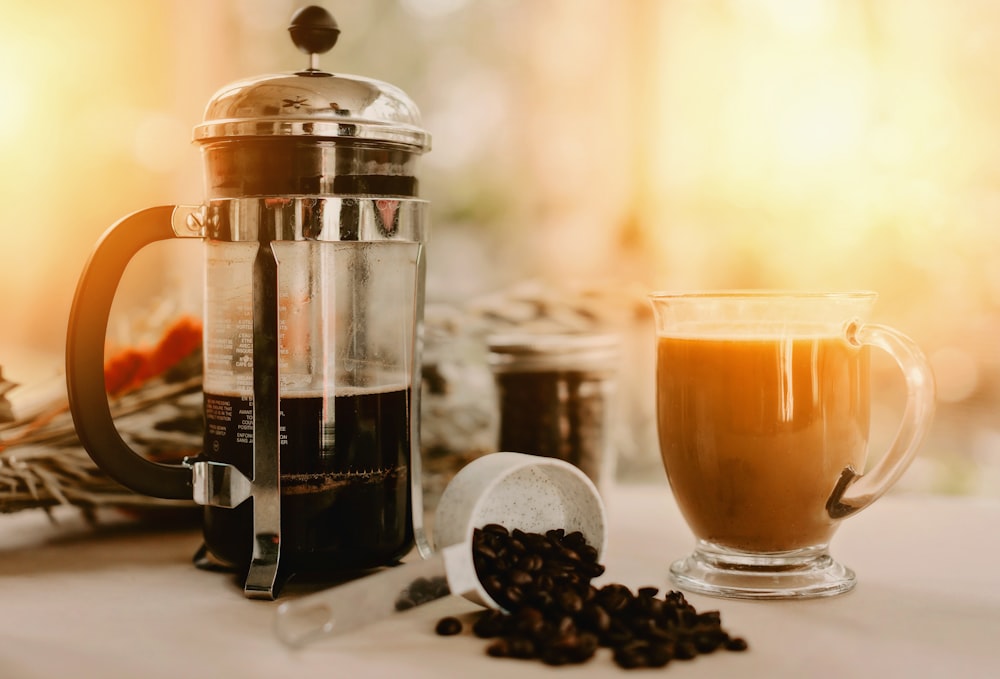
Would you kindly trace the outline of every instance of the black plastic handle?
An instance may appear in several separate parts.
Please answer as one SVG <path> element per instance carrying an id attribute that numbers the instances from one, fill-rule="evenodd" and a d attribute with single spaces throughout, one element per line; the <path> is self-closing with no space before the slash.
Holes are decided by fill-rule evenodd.
<path id="1" fill-rule="evenodd" d="M 188 467 L 151 462 L 132 450 L 122 439 L 113 422 L 105 386 L 104 355 L 107 328 L 112 301 L 126 267 L 134 255 L 146 245 L 175 237 L 171 221 L 176 206 L 158 206 L 139 211 L 123 218 L 105 233 L 88 261 L 79 280 L 70 312 L 67 342 L 66 369 L 70 411 L 81 442 L 93 461 L 113 479 L 140 494 L 167 499 L 192 499 L 192 472 Z"/>

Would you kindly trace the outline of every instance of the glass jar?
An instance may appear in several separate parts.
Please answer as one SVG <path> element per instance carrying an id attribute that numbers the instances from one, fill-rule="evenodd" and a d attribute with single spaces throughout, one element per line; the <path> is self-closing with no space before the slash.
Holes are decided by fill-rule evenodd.
<path id="1" fill-rule="evenodd" d="M 498 449 L 561 459 L 576 465 L 601 489 L 613 478 L 616 456 L 613 449 L 612 402 L 616 389 L 619 339 L 613 334 L 513 334 L 488 337 L 489 360 L 495 379 L 499 417 Z"/>

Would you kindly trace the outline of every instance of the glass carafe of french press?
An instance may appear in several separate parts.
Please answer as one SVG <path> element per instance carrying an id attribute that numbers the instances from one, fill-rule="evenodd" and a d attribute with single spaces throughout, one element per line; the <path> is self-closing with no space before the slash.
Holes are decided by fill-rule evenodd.
<path id="1" fill-rule="evenodd" d="M 234 83 L 214 95 L 194 136 L 203 153 L 207 201 L 198 207 L 158 206 L 127 216 L 106 232 L 81 276 L 71 311 L 67 347 L 67 368 L 70 405 L 81 441 L 97 464 L 112 477 L 141 494 L 194 500 L 204 506 L 204 544 L 215 561 L 247 573 L 245 592 L 252 598 L 273 598 L 287 574 L 302 572 L 339 573 L 394 563 L 422 539 L 418 427 L 420 326 L 422 322 L 427 204 L 418 198 L 415 162 L 430 146 L 415 106 L 398 88 L 366 78 L 331 74 L 318 69 L 318 56 L 332 47 L 340 30 L 325 9 L 309 7 L 296 14 L 289 29 L 298 48 L 310 55 L 309 68 L 298 73 L 265 76 Z M 114 294 L 129 259 L 146 244 L 175 237 L 203 238 L 205 255 L 204 384 L 205 433 L 203 453 L 176 466 L 152 462 L 133 452 L 117 433 L 108 408 L 102 366 L 108 316 Z"/>

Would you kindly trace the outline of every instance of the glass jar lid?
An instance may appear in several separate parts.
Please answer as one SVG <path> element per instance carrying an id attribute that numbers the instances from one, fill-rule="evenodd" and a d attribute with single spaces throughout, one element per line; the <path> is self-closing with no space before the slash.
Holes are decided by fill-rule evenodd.
<path id="1" fill-rule="evenodd" d="M 594 333 L 527 333 L 498 334 L 488 337 L 489 363 L 496 372 L 530 371 L 539 370 L 605 369 L 615 367 L 619 353 L 620 339 L 616 334 Z"/>

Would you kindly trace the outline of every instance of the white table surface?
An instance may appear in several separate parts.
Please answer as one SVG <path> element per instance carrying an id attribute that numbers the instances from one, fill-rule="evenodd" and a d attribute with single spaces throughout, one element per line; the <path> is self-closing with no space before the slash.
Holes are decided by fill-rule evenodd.
<path id="1" fill-rule="evenodd" d="M 619 671 L 604 648 L 590 663 L 570 668 L 550 668 L 538 662 L 490 658 L 484 654 L 486 642 L 471 635 L 438 637 L 432 627 L 444 615 L 466 615 L 478 609 L 464 599 L 448 597 L 345 636 L 293 651 L 280 644 L 270 631 L 277 602 L 247 601 L 230 575 L 196 570 L 190 560 L 200 541 L 197 529 L 157 530 L 122 523 L 87 527 L 73 510 L 59 511 L 55 526 L 40 511 L 0 516 L 0 679 L 45 677 L 174 678 L 449 677 L 615 676 L 724 677 L 1000 677 L 1000 500 L 889 495 L 842 526 L 833 543 L 833 554 L 856 571 L 860 582 L 854 591 L 836 598 L 789 602 L 746 602 L 687 595 L 698 610 L 720 610 L 724 628 L 747 639 L 751 648 L 745 653 L 719 652 L 654 670 Z M 610 535 L 603 581 L 667 587 L 667 564 L 690 548 L 691 540 L 665 485 L 615 487 L 609 494 Z"/>

